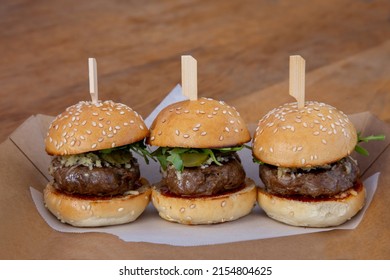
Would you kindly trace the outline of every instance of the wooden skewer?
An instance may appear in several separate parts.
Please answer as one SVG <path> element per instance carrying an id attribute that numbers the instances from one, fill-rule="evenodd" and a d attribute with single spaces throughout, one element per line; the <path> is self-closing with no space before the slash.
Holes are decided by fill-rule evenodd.
<path id="1" fill-rule="evenodd" d="M 98 101 L 98 91 L 97 72 L 97 66 L 96 59 L 94 58 L 90 58 L 88 59 L 89 71 L 89 83 L 90 93 L 93 105 L 94 103 L 95 105 Z"/>
<path id="2" fill-rule="evenodd" d="M 289 94 L 292 96 L 296 99 L 298 104 L 298 108 L 300 109 L 304 107 L 305 99 L 305 61 L 301 56 L 297 55 L 292 55 L 294 56 L 290 56 L 289 75 Z"/>
<path id="3" fill-rule="evenodd" d="M 189 100 L 197 100 L 197 62 L 192 56 L 188 55 L 184 55 L 181 57 L 182 77 L 182 89 L 183 95 L 189 98 Z"/>

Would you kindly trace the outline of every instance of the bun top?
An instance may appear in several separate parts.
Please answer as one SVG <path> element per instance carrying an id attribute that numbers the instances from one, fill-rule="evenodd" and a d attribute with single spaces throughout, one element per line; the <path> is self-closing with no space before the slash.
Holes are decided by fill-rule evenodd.
<path id="1" fill-rule="evenodd" d="M 253 156 L 263 162 L 273 165 L 285 167 L 307 167 L 318 166 L 334 162 L 350 154 L 354 149 L 357 143 L 357 136 L 356 129 L 344 113 L 329 105 L 322 103 L 311 101 L 306 101 L 303 109 L 298 109 L 296 102 L 285 104 L 268 112 L 259 122 L 254 136 L 253 147 Z"/>
<path id="2" fill-rule="evenodd" d="M 201 98 L 193 101 L 188 100 L 172 104 L 163 109 L 157 116 L 150 128 L 150 136 L 147 141 L 151 145 L 165 147 L 206 148 L 217 148 L 238 146 L 250 141 L 251 137 L 244 121 L 234 107 L 228 105 L 222 101 L 217 101 L 210 98 Z"/>
<path id="3" fill-rule="evenodd" d="M 90 101 L 82 101 L 68 108 L 54 119 L 50 125 L 45 140 L 46 152 L 51 155 L 67 155 L 84 153 L 86 152 L 111 148 L 133 143 L 141 140 L 148 136 L 149 132 L 141 116 L 136 112 L 124 104 L 114 102 L 110 101 L 99 101 L 95 104 Z"/>

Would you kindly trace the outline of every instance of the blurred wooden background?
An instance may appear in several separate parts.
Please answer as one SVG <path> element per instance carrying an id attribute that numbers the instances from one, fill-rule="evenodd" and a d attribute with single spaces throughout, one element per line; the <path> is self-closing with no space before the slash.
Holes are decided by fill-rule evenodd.
<path id="1" fill-rule="evenodd" d="M 127 104 L 146 117 L 162 99 L 181 80 L 180 59 L 181 54 L 192 54 L 198 61 L 198 81 L 199 95 L 222 99 L 244 111 L 247 122 L 253 122 L 273 107 L 289 99 L 287 92 L 272 92 L 262 90 L 288 80 L 288 56 L 294 54 L 301 54 L 306 60 L 307 73 L 335 63 L 385 43 L 390 37 L 390 1 L 345 0 L 283 1 L 279 0 L 207 1 L 194 0 L 190 1 L 82 1 L 2 0 L 0 7 L 0 141 L 4 139 L 29 116 L 37 113 L 57 115 L 68 106 L 82 100 L 89 99 L 87 57 L 96 57 L 98 65 L 100 99 L 110 99 Z M 329 97 L 318 93 L 316 88 L 307 91 L 307 99 L 321 99 L 349 113 L 368 110 L 372 111 L 385 121 L 390 122 L 389 103 L 390 75 L 387 80 L 372 84 L 364 93 L 356 94 L 353 88 L 346 87 L 342 92 L 328 92 Z M 357 86 L 354 71 L 342 74 L 347 85 L 353 80 Z M 255 112 L 248 112 L 244 105 L 247 101 L 257 100 Z M 379 60 L 383 63 L 390 61 L 390 52 Z M 350 106 L 351 99 L 356 99 L 356 107 Z"/>

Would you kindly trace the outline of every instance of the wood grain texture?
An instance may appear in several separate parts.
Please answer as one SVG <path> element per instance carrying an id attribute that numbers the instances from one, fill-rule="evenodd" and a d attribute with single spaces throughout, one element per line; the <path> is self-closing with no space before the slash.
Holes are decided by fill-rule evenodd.
<path id="1" fill-rule="evenodd" d="M 384 121 L 390 124 L 390 2 L 386 0 L 334 0 L 290 1 L 286 0 L 200 1 L 121 1 L 2 0 L 0 7 L 0 143 L 29 116 L 36 114 L 56 115 L 81 100 L 89 100 L 87 58 L 94 57 L 98 60 L 99 98 L 125 103 L 146 117 L 171 89 L 181 81 L 181 55 L 192 55 L 198 60 L 198 95 L 223 100 L 237 109 L 248 123 L 256 122 L 260 117 L 274 107 L 294 99 L 288 95 L 288 60 L 290 55 L 300 55 L 306 59 L 306 100 L 316 100 L 328 103 L 348 114 L 365 111 L 370 111 Z M 84 234 L 63 234 L 50 229 L 35 211 L 33 219 L 27 220 L 22 212 L 17 220 L 8 218 L 7 211 L 0 211 L 3 230 L 0 230 L 0 258 L 25 259 L 218 259 L 354 259 L 390 259 L 388 241 L 389 228 L 387 220 L 373 225 L 373 218 L 388 210 L 389 193 L 389 176 L 383 176 L 371 207 L 359 227 L 352 231 L 336 231 L 212 246 L 180 247 L 142 243 L 126 243 L 111 235 L 94 233 Z M 41 178 L 29 183 L 24 176 L 20 176 L 10 192 L 3 190 L 0 205 L 11 205 L 14 198 L 19 197 L 31 210 L 34 206 L 28 191 L 28 184 L 40 184 Z M 1 168 L 11 173 L 13 170 L 6 160 L 16 153 L 8 140 L 1 144 L 6 151 L 1 157 Z M 384 174 L 389 174 L 389 148 L 376 164 L 380 164 Z M 34 172 L 24 161 L 23 157 L 14 157 L 12 163 L 30 174 Z M 21 222 L 29 230 L 29 234 L 18 231 Z M 7 242 L 12 232 L 13 242 Z"/>
<path id="2" fill-rule="evenodd" d="M 198 96 L 207 96 L 228 101 L 234 98 L 242 97 L 288 79 L 288 55 L 299 54 L 306 58 L 308 72 L 380 44 L 390 36 L 389 11 L 390 5 L 389 1 L 355 1 L 351 0 L 329 1 L 260 1 L 256 0 L 234 1 L 149 1 L 145 4 L 140 1 L 42 1 L 4 0 L 0 8 L 0 50 L 1 54 L 0 73 L 0 122 L 1 128 L 0 141 L 4 139 L 31 114 L 42 113 L 54 116 L 71 104 L 88 99 L 88 68 L 85 62 L 88 57 L 95 57 L 99 62 L 99 83 L 100 97 L 125 103 L 146 116 L 180 80 L 180 55 L 191 54 L 198 59 Z"/>

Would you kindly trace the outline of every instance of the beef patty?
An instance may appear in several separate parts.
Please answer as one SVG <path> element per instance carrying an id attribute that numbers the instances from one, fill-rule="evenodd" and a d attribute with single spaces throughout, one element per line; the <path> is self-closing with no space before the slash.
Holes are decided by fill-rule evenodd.
<path id="1" fill-rule="evenodd" d="M 352 187 L 359 175 L 359 169 L 355 161 L 351 157 L 347 157 L 328 166 L 315 168 L 310 170 L 298 169 L 292 169 L 280 168 L 270 165 L 265 164 L 260 166 L 260 177 L 264 184 L 267 191 L 272 194 L 287 196 L 300 195 L 313 197 L 330 196 L 335 195 Z"/>
<path id="2" fill-rule="evenodd" d="M 169 166 L 163 175 L 162 184 L 167 187 L 172 194 L 183 196 L 197 196 L 214 195 L 218 194 L 241 187 L 244 184 L 246 175 L 239 158 L 237 154 L 233 154 L 229 159 L 220 166 L 213 163 L 207 166 L 186 168 L 181 172 L 176 170 L 173 166 Z"/>
<path id="3" fill-rule="evenodd" d="M 121 195 L 127 191 L 139 188 L 139 183 L 140 173 L 137 161 L 133 158 L 131 162 L 131 168 L 112 166 L 106 166 L 90 168 L 82 165 L 64 166 L 57 156 L 52 161 L 50 170 L 54 180 L 54 187 L 66 193 L 71 194 L 99 196 L 110 196 Z"/>

